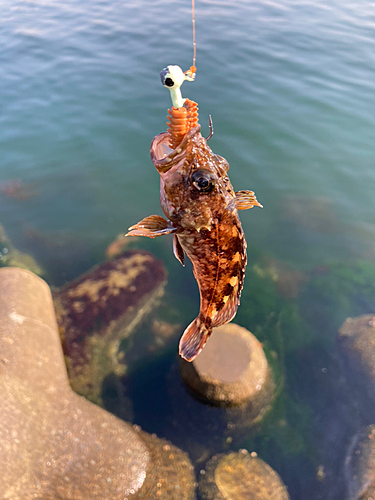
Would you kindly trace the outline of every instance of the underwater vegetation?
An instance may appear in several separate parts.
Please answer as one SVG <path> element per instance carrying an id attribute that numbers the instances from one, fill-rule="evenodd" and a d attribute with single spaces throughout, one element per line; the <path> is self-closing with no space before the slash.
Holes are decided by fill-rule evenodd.
<path id="1" fill-rule="evenodd" d="M 2 225 L 0 225 L 0 267 L 10 267 L 12 266 L 30 270 L 31 271 L 38 275 L 42 275 L 45 273 L 36 261 L 31 255 L 22 252 L 18 250 L 13 246 Z"/>

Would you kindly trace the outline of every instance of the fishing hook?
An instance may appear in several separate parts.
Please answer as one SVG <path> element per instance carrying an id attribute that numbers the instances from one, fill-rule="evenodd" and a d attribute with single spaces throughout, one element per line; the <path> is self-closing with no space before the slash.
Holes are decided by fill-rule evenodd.
<path id="1" fill-rule="evenodd" d="M 209 124 L 210 134 L 207 136 L 206 141 L 207 141 L 212 138 L 212 137 L 214 133 L 213 123 L 211 115 L 209 115 Z"/>

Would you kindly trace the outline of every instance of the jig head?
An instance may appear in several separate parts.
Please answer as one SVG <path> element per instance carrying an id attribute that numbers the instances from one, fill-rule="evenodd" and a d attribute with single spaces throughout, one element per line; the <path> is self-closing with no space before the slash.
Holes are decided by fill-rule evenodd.
<path id="1" fill-rule="evenodd" d="M 180 88 L 185 80 L 190 81 L 195 81 L 195 75 L 196 69 L 193 65 L 188 71 L 184 72 L 182 70 L 179 66 L 175 65 L 169 65 L 161 71 L 160 75 L 162 84 L 170 90 L 170 92 L 172 103 L 175 108 L 182 108 L 184 105 L 185 99 L 183 99 Z"/>

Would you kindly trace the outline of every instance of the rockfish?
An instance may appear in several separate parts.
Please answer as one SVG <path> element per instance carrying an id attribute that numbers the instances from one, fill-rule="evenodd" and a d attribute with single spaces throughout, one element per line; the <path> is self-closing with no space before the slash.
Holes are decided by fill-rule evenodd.
<path id="1" fill-rule="evenodd" d="M 188 361 L 193 361 L 203 348 L 214 328 L 227 323 L 235 316 L 239 303 L 243 284 L 247 259 L 245 237 L 238 215 L 238 210 L 245 210 L 257 206 L 262 207 L 252 191 L 239 191 L 235 193 L 227 174 L 229 167 L 228 162 L 222 157 L 213 153 L 200 133 L 201 126 L 197 125 L 186 132 L 178 146 L 172 149 L 170 137 L 170 132 L 161 133 L 153 139 L 150 152 L 152 161 L 160 174 L 161 207 L 167 219 L 157 215 L 148 216 L 137 224 L 129 228 L 128 236 L 144 236 L 152 238 L 173 233 L 173 253 L 183 266 L 185 252 L 192 263 L 194 275 L 198 283 L 200 295 L 200 311 L 198 316 L 185 330 L 180 341 L 179 348 L 180 355 Z"/>

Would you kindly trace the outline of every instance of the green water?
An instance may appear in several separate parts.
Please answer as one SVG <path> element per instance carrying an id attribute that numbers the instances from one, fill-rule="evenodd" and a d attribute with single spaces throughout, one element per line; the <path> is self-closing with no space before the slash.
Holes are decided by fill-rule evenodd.
<path id="1" fill-rule="evenodd" d="M 316 429 L 326 424 L 325 410 L 336 403 L 335 373 L 324 379 L 334 354 L 333 335 L 347 315 L 375 312 L 375 292 L 368 280 L 375 265 L 375 3 L 367 1 L 323 0 L 237 1 L 196 1 L 197 73 L 195 84 L 184 83 L 183 94 L 198 102 L 204 133 L 208 132 L 208 114 L 213 116 L 215 132 L 209 146 L 229 161 L 231 179 L 235 189 L 253 189 L 264 208 L 240 213 L 250 249 L 247 278 L 237 321 L 256 333 L 273 359 L 283 395 L 258 438 L 244 437 L 244 444 L 255 449 L 281 473 L 293 498 L 329 498 L 329 484 L 315 480 L 315 468 L 330 459 L 321 443 L 316 447 Z M 160 84 L 159 71 L 168 64 L 177 64 L 186 70 L 192 63 L 192 36 L 190 2 L 186 1 L 149 1 L 49 0 L 4 0 L 0 8 L 0 179 L 3 186 L 16 178 L 30 195 L 20 200 L 0 191 L 0 220 L 17 249 L 31 253 L 45 269 L 47 282 L 56 287 L 103 260 L 106 246 L 119 234 L 146 215 L 162 212 L 159 205 L 159 176 L 149 159 L 149 145 L 154 136 L 165 129 L 166 111 L 170 104 L 168 92 Z M 170 252 L 171 242 L 168 237 L 143 244 L 165 261 L 170 273 L 168 292 L 190 306 L 180 320 L 188 323 L 198 308 L 198 294 L 189 268 L 182 271 Z M 152 432 L 152 412 L 163 415 L 163 409 L 148 409 L 135 401 L 135 420 Z M 292 292 L 278 286 L 271 268 L 286 268 Z M 287 421 L 281 433 L 274 422 Z M 168 434 L 161 424 L 155 431 Z"/>

